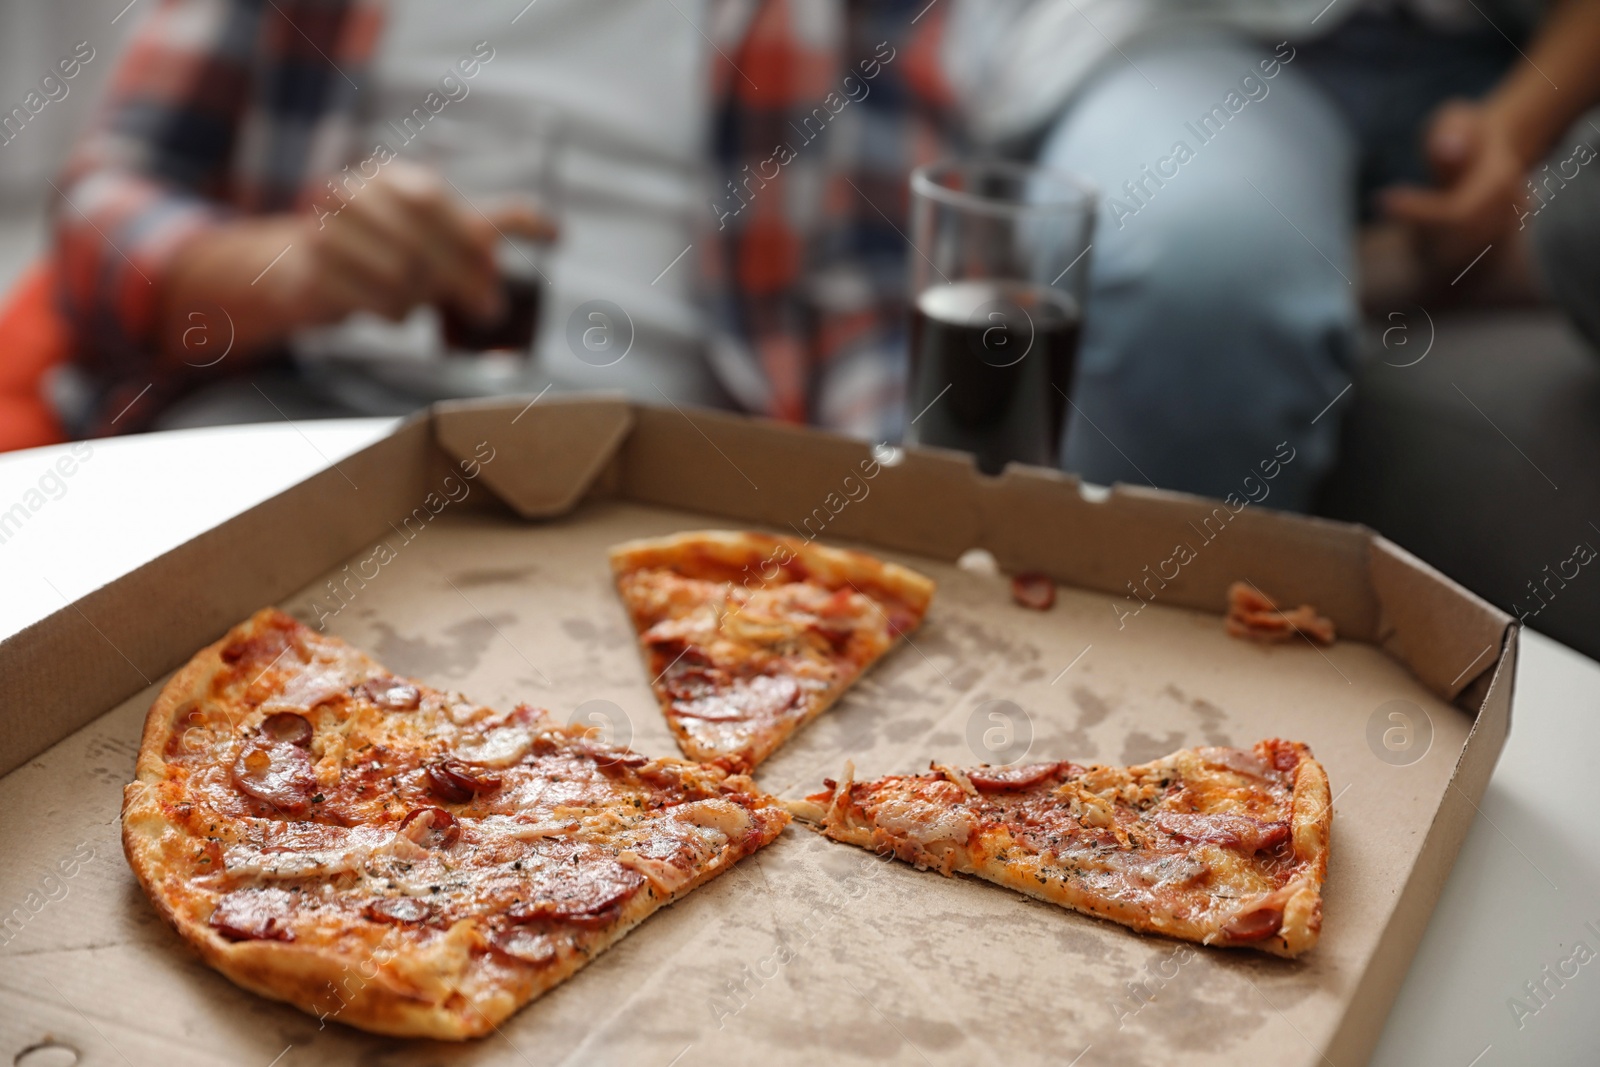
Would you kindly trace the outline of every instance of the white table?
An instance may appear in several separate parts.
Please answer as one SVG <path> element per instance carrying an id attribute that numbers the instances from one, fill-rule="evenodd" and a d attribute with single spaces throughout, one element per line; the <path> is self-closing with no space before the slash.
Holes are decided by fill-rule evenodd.
<path id="1" fill-rule="evenodd" d="M 1583 927 L 1590 922 L 1600 931 L 1600 666 L 1539 634 L 1524 634 L 1512 734 L 1393 1012 L 1373 1064 L 1394 1067 L 1600 1064 L 1600 938 Z M 388 431 L 391 420 L 372 419 L 238 427 L 159 434 L 95 442 L 88 457 L 58 484 L 48 476 L 66 447 L 0 455 L 0 515 L 24 500 L 40 503 L 19 528 L 0 532 L 0 635 L 8 635 L 191 537 L 368 444 Z M 1523 987 L 1571 957 L 1579 939 L 1598 955 L 1561 986 L 1550 980 L 1542 1007 Z M 1515 995 L 1537 1011 L 1518 1020 L 1508 1002 Z"/>

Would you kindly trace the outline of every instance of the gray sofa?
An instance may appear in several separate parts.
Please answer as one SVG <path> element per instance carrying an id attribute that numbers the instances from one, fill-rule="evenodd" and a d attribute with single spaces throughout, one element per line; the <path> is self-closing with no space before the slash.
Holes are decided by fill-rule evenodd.
<path id="1" fill-rule="evenodd" d="M 1324 486 L 1318 510 L 1327 516 L 1368 524 L 1537 630 L 1600 660 L 1600 484 L 1600 359 L 1553 309 L 1435 312 L 1433 346 L 1418 363 L 1429 326 L 1419 309 L 1402 319 L 1375 323 L 1352 394 L 1344 399 L 1344 442 L 1340 463 Z M 1391 333 L 1385 347 L 1382 330 L 1404 323 L 1404 333 Z"/>

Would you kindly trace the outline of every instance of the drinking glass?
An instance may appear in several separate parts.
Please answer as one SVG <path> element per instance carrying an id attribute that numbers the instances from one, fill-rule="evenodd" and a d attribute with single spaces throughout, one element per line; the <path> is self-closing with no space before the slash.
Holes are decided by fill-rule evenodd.
<path id="1" fill-rule="evenodd" d="M 906 441 L 972 452 L 981 471 L 997 475 L 1009 461 L 1053 467 L 1057 463 L 1082 327 L 1088 263 L 1097 198 L 1093 186 L 1069 173 L 1003 160 L 947 161 L 918 168 L 911 177 L 912 230 L 910 363 Z"/>
<path id="2" fill-rule="evenodd" d="M 551 219 L 558 218 L 558 168 L 562 142 L 560 119 L 552 107 L 533 105 L 468 123 L 442 116 L 429 128 L 431 161 L 472 210 L 491 218 L 511 203 L 533 208 Z M 503 233 L 494 250 L 505 310 L 494 323 L 477 322 L 452 307 L 440 308 L 440 332 L 446 351 L 457 356 L 469 353 L 509 353 L 528 358 L 532 352 L 549 277 L 551 250 L 546 242 Z"/>

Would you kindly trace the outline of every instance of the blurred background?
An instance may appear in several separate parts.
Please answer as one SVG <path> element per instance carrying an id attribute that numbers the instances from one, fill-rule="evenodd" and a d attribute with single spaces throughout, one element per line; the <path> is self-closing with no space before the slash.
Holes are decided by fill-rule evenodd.
<path id="1" fill-rule="evenodd" d="M 28 264 L 45 250 L 49 205 L 54 194 L 49 182 L 58 176 L 73 144 L 84 128 L 110 74 L 126 33 L 136 22 L 137 4 L 113 23 L 122 5 L 98 0 L 58 0 L 49 4 L 0 3 L 0 97 L 8 108 L 19 105 L 58 56 L 70 54 L 76 42 L 93 40 L 98 54 L 72 82 L 67 97 L 51 102 L 31 129 L 0 149 L 0 284 L 8 291 Z"/>
<path id="2" fill-rule="evenodd" d="M 1600 602 L 1588 564 L 1600 546 L 1600 375 L 1593 344 L 1600 303 L 1600 124 L 1600 20 L 1591 1 L 1343 0 L 1342 4 L 882 0 L 620 0 L 601 15 L 577 0 L 471 5 L 210 0 L 58 0 L 0 10 L 0 449 L 185 426 L 403 412 L 446 396 L 607 388 L 646 402 L 733 409 L 865 437 L 969 448 L 939 420 L 972 396 L 917 374 L 907 323 L 925 288 L 949 282 L 942 250 L 915 247 L 911 168 L 941 159 L 991 157 L 1072 172 L 1099 189 L 1094 227 L 1057 248 L 1046 283 L 1071 294 L 1072 350 L 1047 453 L 1089 482 L 1148 484 L 1367 523 L 1531 625 L 1592 656 L 1600 655 Z M 1294 453 L 1268 495 L 1249 488 L 1274 458 Z M 419 252 L 405 234 L 438 236 Z"/>

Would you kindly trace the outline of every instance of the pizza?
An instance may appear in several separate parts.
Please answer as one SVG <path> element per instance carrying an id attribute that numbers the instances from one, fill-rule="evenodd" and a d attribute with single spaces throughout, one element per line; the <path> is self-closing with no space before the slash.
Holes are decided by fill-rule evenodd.
<path id="1" fill-rule="evenodd" d="M 934 764 L 931 773 L 865 782 L 824 780 L 825 789 L 787 807 L 830 838 L 887 853 L 925 869 L 973 875 L 1059 905 L 1143 931 L 1217 946 L 1252 948 L 1291 958 L 1315 946 L 1321 927 L 1321 888 L 1326 872 L 1332 814 L 1327 775 L 1303 743 L 1266 739 L 1249 751 L 1230 748 L 1193 748 L 1127 768 L 1058 762 L 960 769 Z"/>
<path id="2" fill-rule="evenodd" d="M 901 638 L 918 628 L 932 596 L 935 583 L 918 573 L 865 554 L 820 546 L 802 539 L 745 532 L 707 531 L 625 543 L 612 549 L 610 559 L 619 592 L 638 633 L 651 684 L 685 755 L 736 771 L 750 771 L 801 726 L 831 706 L 850 685 Z"/>
<path id="3" fill-rule="evenodd" d="M 126 787 L 122 820 L 124 848 L 140 883 L 163 917 L 214 967 L 242 987 L 319 1015 L 385 1034 L 457 1039 L 486 1034 L 523 1004 L 567 978 L 645 918 L 776 838 L 789 816 L 748 780 L 715 768 L 615 749 L 526 705 L 504 713 L 394 675 L 354 648 L 267 608 L 194 657 L 163 689 L 147 718 L 134 782 Z"/>

